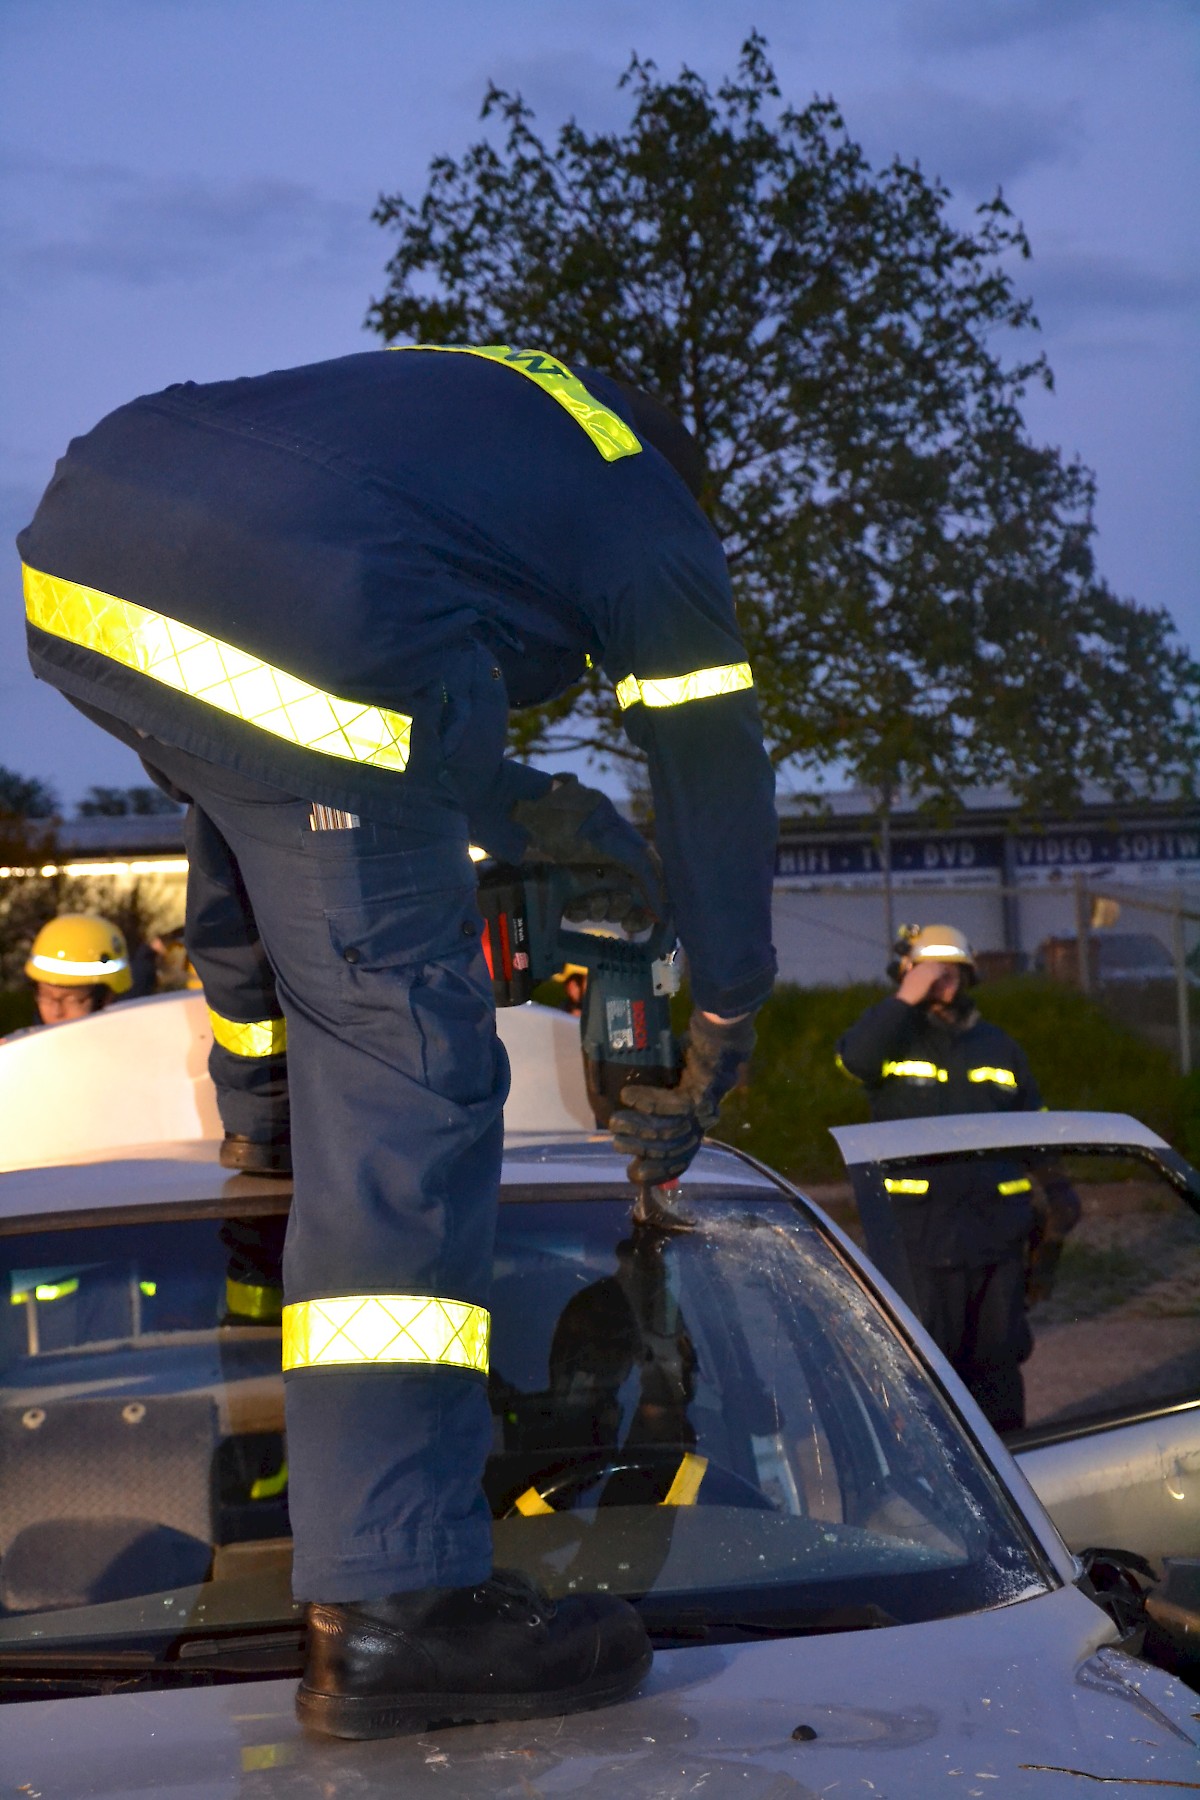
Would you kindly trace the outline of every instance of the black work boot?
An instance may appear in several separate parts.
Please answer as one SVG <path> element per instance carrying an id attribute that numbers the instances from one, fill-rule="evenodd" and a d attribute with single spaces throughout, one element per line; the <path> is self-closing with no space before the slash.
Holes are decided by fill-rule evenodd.
<path id="1" fill-rule="evenodd" d="M 248 1174 L 288 1177 L 292 1175 L 291 1147 L 289 1137 L 258 1142 L 240 1134 L 226 1132 L 219 1153 L 219 1160 L 222 1167 Z"/>
<path id="2" fill-rule="evenodd" d="M 528 1719 L 585 1710 L 617 1701 L 631 1691 L 651 1666 L 652 1651 L 639 1615 L 629 1603 L 609 1595 L 573 1596 L 555 1604 L 517 1572 L 501 1571 L 474 1588 L 425 1590 L 363 1602 L 309 1606 L 306 1670 L 296 1700 L 301 1722 L 328 1735 L 361 1740 L 423 1730 L 434 1724 Z"/>

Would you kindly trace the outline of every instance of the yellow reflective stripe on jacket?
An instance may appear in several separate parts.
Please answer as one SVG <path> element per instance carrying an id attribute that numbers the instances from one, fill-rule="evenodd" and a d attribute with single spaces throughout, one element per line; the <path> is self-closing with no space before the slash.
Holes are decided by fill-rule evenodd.
<path id="1" fill-rule="evenodd" d="M 991 1082 L 1004 1087 L 1017 1088 L 1016 1074 L 1010 1069 L 987 1067 L 979 1067 L 968 1070 L 968 1081 L 978 1084 Z"/>
<path id="2" fill-rule="evenodd" d="M 1031 1191 L 1033 1183 L 1027 1178 L 1017 1178 L 998 1183 L 997 1190 L 1001 1196 L 1007 1197 Z"/>
<path id="3" fill-rule="evenodd" d="M 892 1194 L 923 1195 L 927 1193 L 930 1185 L 928 1179 L 908 1178 L 884 1178 L 885 1191 Z"/>
<path id="4" fill-rule="evenodd" d="M 619 707 L 623 710 L 639 703 L 651 708 L 667 708 L 699 700 L 752 689 L 754 685 L 750 664 L 744 662 L 692 671 L 682 676 L 642 679 L 632 674 L 616 683 L 615 692 Z"/>
<path id="5" fill-rule="evenodd" d="M 249 1058 L 264 1057 L 284 1052 L 286 1048 L 286 1022 L 282 1017 L 247 1023 L 239 1023 L 225 1018 L 210 1007 L 208 1011 L 214 1038 L 219 1045 L 233 1054 Z"/>
<path id="6" fill-rule="evenodd" d="M 255 1321 L 276 1323 L 280 1320 L 283 1304 L 283 1291 L 280 1285 L 240 1282 L 229 1276 L 226 1281 L 226 1309 L 228 1313 Z"/>
<path id="7" fill-rule="evenodd" d="M 68 1278 L 59 1282 L 37 1284 L 32 1290 L 24 1290 L 11 1293 L 11 1301 L 13 1305 L 25 1304 L 31 1296 L 39 1302 L 50 1302 L 69 1297 L 78 1291 L 80 1283 L 78 1278 Z"/>
<path id="8" fill-rule="evenodd" d="M 641 452 L 642 446 L 637 436 L 621 418 L 599 402 L 572 373 L 554 358 L 543 352 L 504 345 L 481 346 L 418 344 L 388 347 L 393 350 L 419 350 L 472 355 L 492 360 L 515 370 L 536 383 L 566 410 L 590 438 L 606 461 L 612 462 Z"/>
<path id="9" fill-rule="evenodd" d="M 490 1315 L 484 1308 L 455 1301 L 422 1296 L 376 1295 L 328 1298 L 287 1305 L 283 1312 L 283 1366 L 284 1370 L 314 1366 L 407 1363 L 456 1367 L 487 1374 Z"/>
<path id="10" fill-rule="evenodd" d="M 882 1066 L 882 1077 L 892 1077 L 934 1080 L 945 1083 L 948 1079 L 948 1072 L 932 1063 L 918 1060 L 885 1061 Z"/>
<path id="11" fill-rule="evenodd" d="M 693 1506 L 696 1502 L 700 1487 L 708 1466 L 708 1458 L 694 1452 L 686 1451 L 665 1496 L 659 1504 L 663 1506 Z"/>
<path id="12" fill-rule="evenodd" d="M 835 1065 L 838 1070 L 849 1079 L 861 1084 L 860 1078 L 851 1071 L 846 1065 L 840 1053 L 835 1054 Z"/>
<path id="13" fill-rule="evenodd" d="M 412 719 L 404 714 L 334 696 L 219 639 L 135 603 L 24 566 L 26 613 L 31 624 L 51 635 L 98 654 L 278 738 L 319 754 L 402 773 L 409 759 Z"/>

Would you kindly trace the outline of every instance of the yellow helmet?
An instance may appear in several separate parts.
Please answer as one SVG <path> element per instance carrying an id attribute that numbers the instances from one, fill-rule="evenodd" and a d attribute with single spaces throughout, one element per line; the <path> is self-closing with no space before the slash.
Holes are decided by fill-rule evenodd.
<path id="1" fill-rule="evenodd" d="M 964 965 L 975 973 L 975 954 L 966 936 L 954 926 L 940 924 L 902 927 L 895 949 L 897 979 L 918 963 L 929 961 Z"/>
<path id="2" fill-rule="evenodd" d="M 63 914 L 47 923 L 38 933 L 23 971 L 30 980 L 56 986 L 75 986 L 106 985 L 115 996 L 126 993 L 132 985 L 126 942 L 120 930 L 108 920 L 95 915 Z"/>

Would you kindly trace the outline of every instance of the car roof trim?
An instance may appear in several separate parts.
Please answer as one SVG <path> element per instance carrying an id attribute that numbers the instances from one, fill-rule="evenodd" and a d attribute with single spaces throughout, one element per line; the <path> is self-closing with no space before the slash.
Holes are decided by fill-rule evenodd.
<path id="1" fill-rule="evenodd" d="M 186 1140 L 177 1144 L 130 1146 L 35 1169 L 0 1172 L 0 1237 L 46 1228 L 92 1223 L 275 1212 L 286 1208 L 291 1198 L 291 1180 L 229 1172 L 218 1164 L 218 1142 Z M 615 1154 L 610 1136 L 580 1133 L 513 1133 L 506 1145 L 501 1188 L 574 1185 L 604 1190 L 603 1197 L 632 1197 L 623 1161 Z M 779 1184 L 727 1146 L 705 1143 L 683 1181 L 685 1190 L 689 1184 L 778 1191 Z"/>

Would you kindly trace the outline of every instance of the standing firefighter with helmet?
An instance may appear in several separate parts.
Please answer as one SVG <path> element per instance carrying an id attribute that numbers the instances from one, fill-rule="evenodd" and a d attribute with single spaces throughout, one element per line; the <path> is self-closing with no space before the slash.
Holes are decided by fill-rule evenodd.
<path id="1" fill-rule="evenodd" d="M 1021 1366 L 1033 1346 L 1026 1315 L 1027 1257 L 1031 1243 L 1044 1270 L 1078 1214 L 1078 1201 L 1061 1180 L 1048 1178 L 1049 1214 L 1036 1205 L 1034 1185 L 1023 1167 L 989 1158 L 916 1167 L 885 1183 L 904 1235 L 921 1319 L 999 1431 L 1020 1429 L 1026 1417 Z M 838 1065 L 866 1086 L 875 1120 L 1039 1109 L 1043 1104 L 1024 1052 L 1009 1034 L 981 1017 L 974 1003 L 975 957 L 965 935 L 950 925 L 933 925 L 901 932 L 889 970 L 897 992 L 869 1008 L 838 1043 Z"/>
<path id="2" fill-rule="evenodd" d="M 612 1129 L 642 1180 L 661 1181 L 683 1170 L 753 1046 L 752 1017 L 774 982 L 769 920 L 775 837 L 772 777 L 721 548 L 695 497 L 704 472 L 697 447 L 674 418 L 640 391 L 535 350 L 459 345 L 380 351 L 208 386 L 185 383 L 128 404 L 69 447 L 33 520 L 20 539 L 34 671 L 139 752 L 152 776 L 188 805 L 188 950 L 207 991 L 227 1165 L 296 1174 L 284 1260 L 283 1335 L 296 1593 L 312 1603 L 301 1715 L 320 1730 L 364 1738 L 447 1720 L 553 1715 L 621 1697 L 649 1666 L 649 1645 L 636 1612 L 612 1595 L 574 1596 L 554 1606 L 520 1577 L 491 1573 L 491 1522 L 480 1479 L 490 1442 L 487 1312 L 508 1066 L 496 1032 L 468 843 L 499 857 L 585 867 L 592 886 L 661 913 L 660 868 L 646 843 L 600 792 L 504 759 L 507 710 L 560 696 L 594 663 L 610 677 L 629 737 L 648 759 L 661 864 L 690 968 L 695 1011 L 679 1090 L 626 1089 Z"/>

